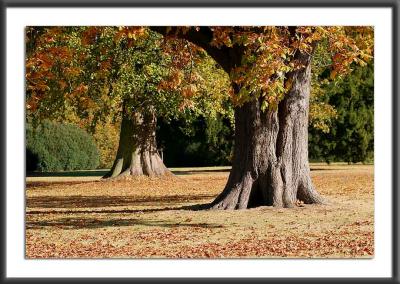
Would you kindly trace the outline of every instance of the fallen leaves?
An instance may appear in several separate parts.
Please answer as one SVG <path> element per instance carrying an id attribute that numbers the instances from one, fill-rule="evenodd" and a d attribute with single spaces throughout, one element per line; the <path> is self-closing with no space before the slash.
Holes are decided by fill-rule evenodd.
<path id="1" fill-rule="evenodd" d="M 27 183 L 26 246 L 26 257 L 31 258 L 251 258 L 285 257 L 290 258 L 359 258 L 372 257 L 374 253 L 373 192 L 373 167 L 357 167 L 351 166 L 338 169 L 312 171 L 313 180 L 320 193 L 334 202 L 328 206 L 316 206 L 304 204 L 293 209 L 262 207 L 239 211 L 187 211 L 183 206 L 209 202 L 224 188 L 228 173 L 192 173 L 166 179 L 156 179 L 142 178 L 109 182 L 89 181 L 79 183 L 73 182 L 41 182 Z"/>

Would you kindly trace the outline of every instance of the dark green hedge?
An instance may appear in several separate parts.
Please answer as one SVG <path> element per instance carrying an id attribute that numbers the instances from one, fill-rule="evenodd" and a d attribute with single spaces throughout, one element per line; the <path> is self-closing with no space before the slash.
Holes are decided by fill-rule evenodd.
<path id="1" fill-rule="evenodd" d="M 62 124 L 51 122 L 44 122 L 34 129 L 31 124 L 27 124 L 26 133 L 26 167 L 27 171 L 41 171 L 45 172 L 52 171 L 74 170 L 95 169 L 99 164 L 99 152 L 92 137 L 83 130 L 71 124 Z"/>

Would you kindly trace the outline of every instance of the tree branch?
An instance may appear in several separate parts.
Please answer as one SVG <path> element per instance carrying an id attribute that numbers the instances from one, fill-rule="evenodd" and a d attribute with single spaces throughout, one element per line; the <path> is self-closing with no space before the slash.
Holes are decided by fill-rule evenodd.
<path id="1" fill-rule="evenodd" d="M 177 27 L 155 26 L 151 26 L 150 29 L 161 34 L 165 36 L 173 36 L 187 40 L 200 47 L 204 49 L 228 74 L 234 66 L 232 66 L 232 62 L 230 59 L 230 52 L 229 52 L 231 48 L 227 47 L 223 47 L 219 48 L 212 46 L 211 43 L 213 38 L 213 34 L 212 30 L 208 27 L 200 27 L 196 29 L 192 27 L 185 33 Z"/>

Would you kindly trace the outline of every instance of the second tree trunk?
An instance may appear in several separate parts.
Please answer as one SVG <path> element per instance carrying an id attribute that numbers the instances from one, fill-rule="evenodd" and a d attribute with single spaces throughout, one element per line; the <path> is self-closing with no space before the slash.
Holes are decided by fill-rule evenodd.
<path id="1" fill-rule="evenodd" d="M 105 177 L 130 176 L 137 176 L 141 175 L 152 176 L 156 176 L 171 175 L 171 172 L 167 169 L 159 155 L 157 149 L 156 138 L 155 134 L 156 130 L 156 117 L 153 111 L 149 111 L 145 113 L 139 113 L 127 114 L 125 111 L 122 118 L 119 145 L 115 161 L 110 171 Z"/>

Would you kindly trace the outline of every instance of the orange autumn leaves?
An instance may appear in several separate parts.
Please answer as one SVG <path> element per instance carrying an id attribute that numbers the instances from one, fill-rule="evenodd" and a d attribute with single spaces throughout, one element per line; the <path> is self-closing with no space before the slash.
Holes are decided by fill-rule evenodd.
<path id="1" fill-rule="evenodd" d="M 34 55 L 26 59 L 26 73 L 27 91 L 31 93 L 30 99 L 27 103 L 27 108 L 33 110 L 37 107 L 37 103 L 40 98 L 45 92 L 50 90 L 49 81 L 55 79 L 57 75 L 53 72 L 53 68 L 57 65 L 59 66 L 70 61 L 71 53 L 67 49 L 63 47 L 52 47 L 48 49 L 45 48 L 41 50 L 36 51 Z M 66 85 L 65 81 L 59 80 L 60 88 L 65 89 Z"/>
<path id="2" fill-rule="evenodd" d="M 66 46 L 58 45 L 56 43 L 65 41 L 66 37 L 62 28 L 55 27 L 48 29 L 43 28 L 43 32 L 35 37 L 29 37 L 29 33 L 35 30 L 31 28 L 27 28 L 27 33 L 26 42 L 28 45 L 31 41 L 35 41 L 35 47 L 30 50 L 27 47 L 26 68 L 26 88 L 28 96 L 26 104 L 27 108 L 31 111 L 35 111 L 39 103 L 46 95 L 46 93 L 56 89 L 62 91 L 66 91 L 69 85 L 67 79 L 72 78 L 81 72 L 80 68 L 76 66 L 71 66 L 71 62 L 75 56 L 74 51 Z"/>
<path id="3" fill-rule="evenodd" d="M 235 47 L 240 46 L 242 53 L 241 62 L 233 66 L 229 75 L 232 83 L 240 87 L 240 92 L 234 94 L 231 90 L 226 93 L 231 99 L 234 105 L 240 105 L 255 96 L 261 96 L 264 100 L 264 108 L 270 107 L 276 108 L 279 102 L 289 90 L 291 85 L 287 78 L 287 74 L 304 67 L 302 63 L 297 59 L 296 54 L 300 53 L 309 54 L 313 53 L 316 45 L 322 42 L 326 43 L 327 52 L 331 54 L 330 71 L 330 76 L 332 80 L 351 71 L 352 64 L 365 65 L 373 56 L 373 27 L 311 26 L 287 27 L 280 26 L 252 27 L 225 27 L 210 27 L 212 34 L 211 45 L 219 49 Z M 83 95 L 85 89 L 82 83 L 76 84 L 70 84 L 81 72 L 79 64 L 71 65 L 71 60 L 84 61 L 86 56 L 84 52 L 80 52 L 56 43 L 68 40 L 68 35 L 62 27 L 48 29 L 38 37 L 36 46 L 41 46 L 26 58 L 26 77 L 28 94 L 27 109 L 34 110 L 46 92 L 51 89 L 58 90 L 65 94 L 67 98 Z M 164 53 L 171 55 L 170 75 L 159 83 L 158 89 L 179 91 L 183 98 L 182 108 L 192 98 L 196 95 L 198 75 L 193 69 L 193 64 L 201 60 L 203 49 L 181 38 L 190 31 L 201 32 L 201 27 L 179 27 L 174 29 L 169 28 L 164 39 L 160 43 Z M 132 27 L 116 27 L 113 40 L 117 43 L 124 39 L 129 47 L 134 46 L 137 41 L 145 40 L 149 32 L 147 28 L 138 26 Z M 102 49 L 99 56 L 99 71 L 96 78 L 100 80 L 107 78 L 113 70 L 113 59 L 107 55 L 109 51 Z M 104 27 L 88 27 L 78 36 L 83 46 L 96 44 L 97 39 L 103 31 Z"/>
<path id="4" fill-rule="evenodd" d="M 327 42 L 325 51 L 331 54 L 330 78 L 334 79 L 351 71 L 352 64 L 366 65 L 373 55 L 373 27 L 351 27 L 333 26 L 321 27 L 301 26 L 299 27 L 212 27 L 213 37 L 212 44 L 217 47 L 231 47 L 239 44 L 244 49 L 241 64 L 233 69 L 230 74 L 232 81 L 240 87 L 241 91 L 232 98 L 235 104 L 241 105 L 255 95 L 264 97 L 265 105 L 276 108 L 277 104 L 288 91 L 290 84 L 286 83 L 287 74 L 304 67 L 297 58 L 296 54 L 312 54 L 317 44 Z"/>

